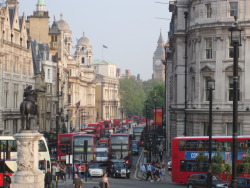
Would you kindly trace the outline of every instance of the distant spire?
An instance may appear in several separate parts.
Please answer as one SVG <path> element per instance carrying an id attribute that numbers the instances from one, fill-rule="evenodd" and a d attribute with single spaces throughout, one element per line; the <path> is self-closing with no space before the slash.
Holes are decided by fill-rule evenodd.
<path id="1" fill-rule="evenodd" d="M 162 36 L 161 29 L 160 31 L 160 35 L 158 40 L 158 44 L 160 44 L 164 43 Z"/>
<path id="2" fill-rule="evenodd" d="M 83 32 L 83 38 L 85 36 L 85 32 Z"/>
<path id="3" fill-rule="evenodd" d="M 60 17 L 60 19 L 63 20 L 63 14 L 61 12 Z"/>

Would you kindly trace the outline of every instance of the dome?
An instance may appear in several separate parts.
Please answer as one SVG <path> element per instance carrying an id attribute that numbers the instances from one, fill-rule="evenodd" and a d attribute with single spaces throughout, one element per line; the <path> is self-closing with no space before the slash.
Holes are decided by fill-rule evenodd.
<path id="1" fill-rule="evenodd" d="M 58 22 L 57 20 L 57 25 L 60 30 L 65 31 L 70 31 L 70 28 L 67 22 L 64 20 L 62 18 L 63 15 L 61 13 L 61 18 Z"/>
<path id="2" fill-rule="evenodd" d="M 86 46 L 90 45 L 90 42 L 88 38 L 84 36 L 84 34 L 83 32 L 83 37 L 80 38 L 77 43 L 78 46 Z"/>

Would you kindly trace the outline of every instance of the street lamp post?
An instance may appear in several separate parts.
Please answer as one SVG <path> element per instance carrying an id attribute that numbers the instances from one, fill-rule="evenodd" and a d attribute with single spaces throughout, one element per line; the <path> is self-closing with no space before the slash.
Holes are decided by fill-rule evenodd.
<path id="1" fill-rule="evenodd" d="M 157 97 L 156 92 L 153 98 L 154 98 L 154 131 L 156 134 L 156 107 Z"/>
<path id="2" fill-rule="evenodd" d="M 215 91 L 215 80 L 212 78 L 208 78 L 207 81 L 207 89 L 209 92 L 209 132 L 208 130 L 209 134 L 209 166 L 207 174 L 207 188 L 211 188 L 212 186 L 212 174 L 211 170 L 212 160 L 212 102 L 213 98 L 212 93 L 214 89 Z"/>
<path id="3" fill-rule="evenodd" d="M 167 94 L 167 59 L 171 56 L 171 52 L 168 46 L 166 45 L 164 46 L 165 54 L 165 60 L 162 61 L 162 62 L 165 67 L 164 71 L 165 75 L 165 87 L 164 91 L 165 95 L 165 101 L 164 106 L 165 110 L 164 111 L 165 121 L 165 125 L 163 125 L 164 137 L 166 141 L 166 135 L 167 119 L 167 103 L 168 99 Z M 166 145 L 165 148 L 166 150 Z"/>
<path id="4" fill-rule="evenodd" d="M 149 132 L 148 127 L 148 100 L 146 100 L 145 103 L 145 111 L 146 125 L 146 131 Z"/>
<path id="5" fill-rule="evenodd" d="M 239 26 L 237 21 L 237 17 L 235 15 L 235 21 L 232 26 L 232 27 L 228 28 L 231 33 L 231 39 L 230 37 L 231 42 L 230 45 L 233 46 L 234 50 L 233 65 L 233 131 L 232 138 L 233 136 L 232 145 L 232 149 L 233 147 L 232 154 L 232 176 L 231 187 L 233 188 L 237 188 L 236 170 L 237 150 L 237 136 L 238 116 L 238 62 L 239 50 L 239 46 L 241 46 L 241 31 L 243 31 L 244 30 L 240 27 Z"/>

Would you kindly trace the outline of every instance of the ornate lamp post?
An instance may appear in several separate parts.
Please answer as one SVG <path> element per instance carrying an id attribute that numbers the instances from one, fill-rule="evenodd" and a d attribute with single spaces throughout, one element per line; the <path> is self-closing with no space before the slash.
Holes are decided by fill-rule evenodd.
<path id="1" fill-rule="evenodd" d="M 208 78 L 207 81 L 207 88 L 206 88 L 209 92 L 209 168 L 207 174 L 207 188 L 211 188 L 212 186 L 212 174 L 211 170 L 212 158 L 212 102 L 213 98 L 212 93 L 213 95 L 213 90 L 215 90 L 215 80 L 212 78 Z"/>
<path id="2" fill-rule="evenodd" d="M 148 127 L 148 108 L 149 102 L 147 99 L 145 102 L 145 112 L 146 124 L 146 128 L 147 134 L 149 132 Z"/>
<path id="3" fill-rule="evenodd" d="M 238 62 L 239 50 L 239 46 L 241 46 L 241 31 L 243 31 L 243 29 L 239 26 L 237 21 L 237 17 L 235 15 L 235 21 L 232 26 L 232 27 L 229 28 L 230 33 L 231 31 L 230 45 L 233 46 L 234 50 L 233 65 L 233 133 L 232 138 L 233 136 L 232 145 L 232 176 L 231 187 L 233 188 L 237 188 L 236 170 L 237 150 L 237 135 L 238 115 Z"/>
<path id="4" fill-rule="evenodd" d="M 156 92 L 153 98 L 154 100 L 154 131 L 156 134 L 156 107 L 157 97 Z"/>

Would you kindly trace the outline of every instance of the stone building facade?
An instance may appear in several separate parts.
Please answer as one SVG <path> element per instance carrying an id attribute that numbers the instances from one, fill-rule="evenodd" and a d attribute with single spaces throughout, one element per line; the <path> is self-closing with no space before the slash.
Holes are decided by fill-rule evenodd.
<path id="1" fill-rule="evenodd" d="M 242 36 L 242 45 L 239 49 L 239 67 L 238 65 L 239 74 L 238 131 L 239 135 L 250 135 L 250 94 L 250 75 L 248 73 L 250 68 L 249 64 L 250 56 L 248 52 L 250 48 L 250 11 L 250 1 L 246 0 L 231 1 L 231 0 L 220 1 L 208 0 L 201 1 L 197 0 L 178 0 L 176 1 L 171 1 L 169 5 L 169 9 L 172 14 L 169 35 L 169 43 L 172 54 L 169 63 L 171 70 L 167 72 L 167 83 L 170 87 L 168 91 L 169 101 L 168 105 L 171 133 L 171 138 L 177 136 L 182 136 L 185 130 L 184 115 L 186 111 L 186 128 L 188 136 L 199 136 L 208 135 L 209 109 L 208 93 L 206 90 L 206 80 L 210 77 L 215 78 L 215 89 L 213 92 L 213 131 L 212 135 L 232 135 L 232 106 L 233 102 L 232 99 L 233 53 L 233 49 L 230 45 L 230 33 L 228 30 L 234 21 L 234 15 L 238 16 L 238 22 L 244 29 Z M 187 34 L 187 107 L 185 111 L 185 98 L 184 94 L 185 72 L 185 35 Z M 187 32 L 185 32 L 185 23 L 184 12 L 188 12 L 187 25 Z"/>
<path id="2" fill-rule="evenodd" d="M 106 62 L 107 61 L 98 61 L 100 62 L 95 62 L 94 65 L 96 72 L 96 83 L 97 81 L 96 90 L 96 101 L 97 117 L 97 121 L 118 119 L 121 117 L 120 112 L 120 108 L 119 85 L 119 81 L 117 77 L 116 71 L 116 67 L 114 64 Z"/>
<path id="3" fill-rule="evenodd" d="M 35 78 L 35 88 L 38 92 L 37 102 L 38 106 L 38 120 L 37 120 L 39 127 L 38 127 L 40 131 L 44 131 L 48 132 L 52 129 L 55 129 L 56 121 L 56 104 L 58 103 L 57 90 L 56 83 L 57 85 L 57 63 L 50 61 L 50 50 L 48 44 L 40 43 L 33 41 L 32 40 L 31 44 L 33 63 Z"/>
<path id="4" fill-rule="evenodd" d="M 18 0 L 6 0 L 6 6 L 0 8 L 1 23 L 0 24 L 2 34 L 0 36 L 0 59 L 1 65 L 0 82 L 1 86 L 0 101 L 0 133 L 6 135 L 12 135 L 18 132 L 21 128 L 21 118 L 19 109 L 20 105 L 23 100 L 23 92 L 27 85 L 32 85 L 34 89 L 35 82 L 32 63 L 32 56 L 30 46 L 27 42 L 28 37 L 26 32 L 25 15 L 19 16 L 18 5 Z"/>

